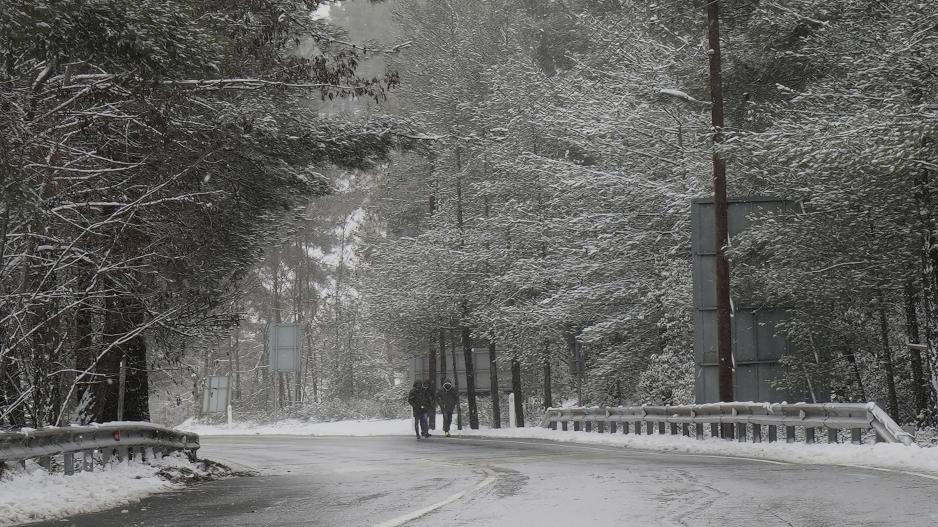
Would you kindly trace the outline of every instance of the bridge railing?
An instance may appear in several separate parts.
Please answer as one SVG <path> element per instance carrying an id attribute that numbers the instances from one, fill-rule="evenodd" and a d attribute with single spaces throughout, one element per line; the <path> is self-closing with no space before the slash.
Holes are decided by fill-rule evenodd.
<path id="1" fill-rule="evenodd" d="M 199 447 L 199 438 L 197 434 L 182 432 L 146 422 L 122 422 L 95 425 L 8 432 L 0 432 L 0 472 L 4 466 L 25 465 L 26 460 L 35 459 L 49 472 L 61 467 L 65 474 L 93 470 L 96 462 L 104 466 L 113 460 L 124 461 L 157 459 L 172 452 L 183 451 L 193 460 Z"/>
<path id="2" fill-rule="evenodd" d="M 873 431 L 875 441 L 913 445 L 913 438 L 874 403 L 830 403 L 826 404 L 744 403 L 733 402 L 692 405 L 668 406 L 592 407 L 548 408 L 541 425 L 546 428 L 568 430 L 579 430 L 616 433 L 617 429 L 623 433 L 648 434 L 653 433 L 690 436 L 702 439 L 709 437 L 735 438 L 742 443 L 750 436 L 753 442 L 778 441 L 780 431 L 785 441 L 794 442 L 800 434 L 808 444 L 817 442 L 817 429 L 825 430 L 828 443 L 840 442 L 842 433 L 849 432 L 851 443 L 861 443 L 866 432 Z"/>

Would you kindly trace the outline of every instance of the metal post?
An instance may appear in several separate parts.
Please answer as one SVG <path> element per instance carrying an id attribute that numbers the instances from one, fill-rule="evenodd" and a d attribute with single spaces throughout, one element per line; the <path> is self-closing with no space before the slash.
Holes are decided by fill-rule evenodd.
<path id="1" fill-rule="evenodd" d="M 718 0 L 712 0 L 707 3 L 709 58 L 709 76 L 711 96 L 713 181 L 714 203 L 716 276 L 717 330 L 719 373 L 719 401 L 728 402 L 734 401 L 731 329 L 729 270 L 725 251 L 728 241 L 726 172 L 725 162 L 717 148 L 723 141 L 722 130 L 724 126 L 720 47 L 720 37 Z"/>
<path id="2" fill-rule="evenodd" d="M 775 425 L 769 425 L 768 437 L 768 441 L 771 442 L 776 442 L 777 440 L 777 426 Z"/>
<path id="3" fill-rule="evenodd" d="M 752 424 L 752 435 L 754 443 L 762 443 L 762 425 L 758 424 Z"/>
<path id="4" fill-rule="evenodd" d="M 121 359 L 119 369 L 119 387 L 118 398 L 117 417 L 117 421 L 123 421 L 124 409 L 125 388 L 126 372 L 126 356 Z"/>
<path id="5" fill-rule="evenodd" d="M 829 429 L 828 430 L 828 443 L 838 443 L 838 436 L 839 430 L 835 428 L 831 428 Z"/>
<path id="6" fill-rule="evenodd" d="M 74 452 L 64 452 L 63 455 L 63 469 L 65 475 L 70 475 L 74 474 Z"/>

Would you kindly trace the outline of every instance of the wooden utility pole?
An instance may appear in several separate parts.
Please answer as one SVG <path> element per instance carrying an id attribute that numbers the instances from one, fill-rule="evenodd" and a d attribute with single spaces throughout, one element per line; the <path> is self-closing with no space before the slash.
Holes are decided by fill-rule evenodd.
<path id="1" fill-rule="evenodd" d="M 719 146 L 723 141 L 722 131 L 724 124 L 721 72 L 720 34 L 718 0 L 710 0 L 707 5 L 709 54 L 709 76 L 711 96 L 713 158 L 713 175 L 715 234 L 717 326 L 719 372 L 719 397 L 722 402 L 734 401 L 733 384 L 729 267 L 725 252 L 728 240 L 726 173 L 725 163 L 719 151 Z"/>

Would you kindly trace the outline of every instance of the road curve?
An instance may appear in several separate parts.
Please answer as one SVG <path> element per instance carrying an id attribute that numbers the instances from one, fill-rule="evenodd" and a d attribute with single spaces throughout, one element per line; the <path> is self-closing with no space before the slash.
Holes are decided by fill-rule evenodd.
<path id="1" fill-rule="evenodd" d="M 748 526 L 938 525 L 938 480 L 878 470 L 771 462 L 520 439 L 438 438 L 422 441 L 407 437 L 330 437 L 244 436 L 240 437 L 203 437 L 199 455 L 256 471 L 259 475 L 208 483 L 173 492 L 155 495 L 129 507 L 34 525 L 96 527 L 125 526 L 441 526 L 575 526 L 585 521 L 591 526 L 623 525 Z"/>

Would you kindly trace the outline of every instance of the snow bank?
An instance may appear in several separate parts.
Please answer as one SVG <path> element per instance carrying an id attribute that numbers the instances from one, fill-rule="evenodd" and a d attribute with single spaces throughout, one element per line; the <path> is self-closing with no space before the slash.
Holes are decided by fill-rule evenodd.
<path id="1" fill-rule="evenodd" d="M 267 424 L 251 423 L 239 423 L 215 425 L 200 424 L 190 419 L 176 427 L 178 430 L 197 433 L 201 436 L 245 435 L 290 435 L 313 436 L 371 436 L 394 435 L 413 435 L 413 418 L 407 419 L 377 420 L 359 420 L 328 422 L 311 422 L 292 419 Z M 438 416 L 438 422 L 442 422 L 442 416 Z"/>
<path id="2" fill-rule="evenodd" d="M 699 440 L 690 437 L 666 435 L 601 434 L 593 432 L 557 431 L 541 428 L 524 428 L 489 430 L 463 430 L 458 434 L 465 437 L 518 438 L 546 439 L 559 442 L 619 446 L 629 448 L 686 454 L 728 456 L 794 463 L 861 466 L 891 470 L 897 470 L 938 476 L 938 448 L 925 448 L 911 447 L 899 444 L 814 444 L 778 442 L 772 443 L 744 443 L 710 438 Z"/>
<path id="3" fill-rule="evenodd" d="M 59 473 L 50 474 L 33 463 L 28 464 L 25 472 L 7 473 L 0 481 L 0 526 L 16 525 L 22 523 L 59 518 L 128 505 L 154 493 L 181 487 L 180 481 L 204 475 L 204 467 L 190 463 L 180 456 L 168 456 L 151 464 L 135 463 L 124 463 L 112 465 L 103 470 L 97 465 L 94 472 L 79 472 L 69 476 Z"/>

